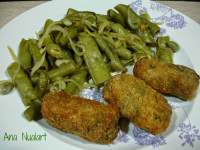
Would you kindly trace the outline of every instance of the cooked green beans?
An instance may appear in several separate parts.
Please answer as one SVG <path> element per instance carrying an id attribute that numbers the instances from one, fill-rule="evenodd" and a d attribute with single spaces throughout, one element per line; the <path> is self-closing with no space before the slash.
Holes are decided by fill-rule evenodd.
<path id="1" fill-rule="evenodd" d="M 28 76 L 20 67 L 18 63 L 12 63 L 7 69 L 9 75 L 14 81 L 14 82 L 16 85 L 17 90 L 18 90 L 24 104 L 25 105 L 27 106 L 28 105 L 32 102 L 30 101 L 36 100 L 38 98 L 37 94 L 32 85 L 31 81 Z"/>

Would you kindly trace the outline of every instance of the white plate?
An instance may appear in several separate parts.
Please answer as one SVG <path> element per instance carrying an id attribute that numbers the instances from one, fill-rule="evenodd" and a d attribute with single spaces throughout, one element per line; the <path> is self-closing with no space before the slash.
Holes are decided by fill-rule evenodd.
<path id="1" fill-rule="evenodd" d="M 152 149 L 156 148 L 161 149 L 199 149 L 200 145 L 200 120 L 198 116 L 200 115 L 200 105 L 199 101 L 200 97 L 200 89 L 193 102 L 185 102 L 167 97 L 170 103 L 173 107 L 173 112 L 172 123 L 168 131 L 159 137 L 156 137 L 145 132 L 131 125 L 130 126 L 130 132 L 127 134 L 120 132 L 118 137 L 113 144 L 107 145 L 100 145 L 87 142 L 75 136 L 61 132 L 48 126 L 44 121 L 36 122 L 27 122 L 22 116 L 24 109 L 24 107 L 17 92 L 15 91 L 8 95 L 0 97 L 0 149 L 6 150 L 15 149 L 23 150 L 27 149 L 31 150 L 48 148 L 49 150 L 53 150 L 57 149 L 62 150 L 71 149 L 69 150 L 88 149 L 113 149 L 117 150 L 146 149 Z M 148 11 L 153 19 L 153 21 L 162 23 L 162 33 L 168 35 L 180 44 L 181 50 L 175 54 L 175 63 L 182 64 L 195 69 L 199 75 L 200 71 L 200 51 L 199 53 L 200 26 L 195 22 L 186 16 L 168 7 L 155 2 L 137 0 L 133 1 L 129 0 L 111 0 L 107 1 L 95 0 L 71 0 L 65 1 L 51 1 L 36 7 L 20 15 L 3 27 L 0 31 L 0 48 L 1 52 L 0 59 L 0 79 L 7 79 L 5 72 L 6 68 L 12 61 L 6 49 L 7 45 L 8 45 L 17 50 L 19 42 L 23 38 L 35 37 L 35 33 L 40 29 L 47 18 L 51 18 L 55 20 L 62 18 L 65 14 L 68 8 L 71 7 L 80 10 L 89 10 L 101 13 L 105 13 L 107 9 L 112 8 L 119 3 L 130 4 L 132 3 L 132 8 L 138 12 L 143 11 Z M 47 134 L 46 141 L 44 139 L 40 141 L 23 141 L 21 138 L 21 134 L 26 132 L 29 134 Z M 10 139 L 10 141 L 4 139 L 6 133 L 17 137 L 17 141 Z M 85 91 L 87 96 L 91 96 L 96 91 Z"/>

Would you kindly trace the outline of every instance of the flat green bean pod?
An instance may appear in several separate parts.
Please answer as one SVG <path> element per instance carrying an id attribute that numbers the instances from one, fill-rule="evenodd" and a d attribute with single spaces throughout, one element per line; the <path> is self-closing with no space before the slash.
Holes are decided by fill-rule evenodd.
<path id="1" fill-rule="evenodd" d="M 115 11 L 111 9 L 110 8 L 107 12 L 107 14 L 112 21 L 119 23 L 123 26 L 125 26 L 125 21 L 123 17 L 120 15 L 122 14 L 120 14 Z"/>
<path id="2" fill-rule="evenodd" d="M 35 120 L 36 121 L 42 118 L 41 111 L 41 104 L 39 102 L 35 101 L 33 102 L 32 102 L 28 108 L 24 111 L 24 117 L 29 121 Z"/>
<path id="3" fill-rule="evenodd" d="M 95 34 L 95 39 L 100 48 L 110 60 L 111 61 L 111 65 L 112 69 L 118 71 L 123 69 L 124 68 L 120 61 L 120 60 L 117 55 L 118 54 L 116 54 L 113 52 L 112 51 L 105 40 L 99 35 L 97 34 Z"/>
<path id="4" fill-rule="evenodd" d="M 16 85 L 17 90 L 18 90 L 24 104 L 25 106 L 30 105 L 30 103 L 38 98 L 38 96 L 32 85 L 31 81 L 28 76 L 20 67 L 18 63 L 15 62 L 11 64 L 7 69 L 7 71 L 9 75 L 11 78 L 12 80 L 14 77 L 14 82 Z"/>
<path id="5" fill-rule="evenodd" d="M 91 36 L 86 33 L 81 33 L 79 36 L 79 40 L 82 44 L 84 48 L 84 52 L 83 57 L 86 64 L 88 68 L 90 74 L 96 85 L 102 84 L 103 83 L 111 77 L 110 74 L 110 72 L 108 68 L 105 63 L 104 64 L 103 58 L 95 41 Z M 88 44 L 89 43 L 91 44 Z"/>
<path id="6" fill-rule="evenodd" d="M 29 51 L 29 44 L 27 40 L 23 39 L 22 39 L 19 46 L 18 59 L 20 63 L 20 64 L 23 68 L 24 69 L 26 70 L 31 68 L 32 66 L 32 60 L 31 55 Z"/>
<path id="7" fill-rule="evenodd" d="M 87 70 L 80 70 L 80 71 L 76 73 L 73 75 L 72 76 L 67 84 L 65 89 L 63 90 L 66 92 L 72 94 L 77 94 L 83 87 L 84 82 L 86 82 L 87 77 L 86 79 L 88 73 Z"/>
<path id="8" fill-rule="evenodd" d="M 164 48 L 161 47 L 157 48 L 156 55 L 159 60 L 167 63 L 173 63 L 173 53 L 171 49 L 167 48 Z"/>
<path id="9" fill-rule="evenodd" d="M 51 79 L 57 77 L 55 76 L 59 76 L 63 77 L 61 76 L 67 76 L 65 75 L 72 74 L 75 70 L 76 72 L 76 67 L 74 63 L 75 62 L 69 61 L 68 63 L 64 63 L 59 66 L 59 67 L 52 69 L 47 72 L 48 77 Z"/>

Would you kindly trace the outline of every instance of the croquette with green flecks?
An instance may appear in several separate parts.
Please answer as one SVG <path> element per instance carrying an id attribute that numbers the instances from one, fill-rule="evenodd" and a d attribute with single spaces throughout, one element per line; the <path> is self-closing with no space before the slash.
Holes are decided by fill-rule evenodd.
<path id="1" fill-rule="evenodd" d="M 104 99 L 110 103 L 110 104 L 115 105 L 119 108 L 121 116 L 122 117 L 127 118 L 135 125 L 155 135 L 159 134 L 165 131 L 168 127 L 169 126 L 172 113 L 172 110 L 166 99 L 159 93 L 146 84 L 145 82 L 137 78 L 132 75 L 126 74 L 121 74 L 115 76 L 106 83 L 104 87 L 103 92 Z"/>
<path id="2" fill-rule="evenodd" d="M 142 58 L 142 59 L 135 63 L 134 70 L 133 69 L 134 75 L 143 80 L 149 85 L 156 90 L 161 93 L 178 97 L 185 101 L 190 100 L 191 100 L 195 97 L 199 84 L 199 80 L 200 78 L 196 72 L 192 69 L 185 66 L 162 62 L 157 59 Z"/>
<path id="3" fill-rule="evenodd" d="M 118 131 L 118 123 L 119 115 L 118 110 L 115 106 L 102 104 L 96 101 L 90 100 L 76 96 L 71 96 L 62 91 L 60 92 L 51 92 L 44 96 L 42 106 L 42 112 L 43 118 L 45 118 L 50 125 L 65 132 L 74 134 L 79 136 L 89 141 L 102 144 L 107 144 L 112 142 L 116 138 Z"/>

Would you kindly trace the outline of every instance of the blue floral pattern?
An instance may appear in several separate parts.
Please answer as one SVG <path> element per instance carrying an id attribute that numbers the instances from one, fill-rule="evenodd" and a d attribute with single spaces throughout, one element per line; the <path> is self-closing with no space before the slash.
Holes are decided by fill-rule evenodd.
<path id="1" fill-rule="evenodd" d="M 115 142 L 119 142 L 122 143 L 120 142 L 127 143 L 130 139 L 127 133 L 124 132 L 120 130 L 116 139 Z"/>
<path id="2" fill-rule="evenodd" d="M 142 5 L 142 1 L 140 0 L 135 0 L 137 1 L 133 2 L 131 6 L 133 10 L 139 14 L 146 12 L 147 12 L 147 8 Z"/>
<path id="3" fill-rule="evenodd" d="M 189 122 L 188 124 L 186 123 L 182 123 L 178 126 L 177 131 L 179 134 L 179 136 L 178 137 L 183 141 L 181 145 L 184 146 L 188 144 L 188 145 L 192 147 L 194 146 L 194 142 L 197 140 L 200 140 L 200 133 L 196 126 L 192 126 Z"/>
<path id="4" fill-rule="evenodd" d="M 150 7 L 149 9 L 152 10 L 162 13 L 160 15 L 152 18 L 152 21 L 164 24 L 168 27 L 175 29 L 181 29 L 185 27 L 186 26 L 186 22 L 184 16 L 181 15 L 173 10 L 173 9 L 159 3 L 153 2 L 151 2 Z M 137 1 L 133 2 L 131 6 L 133 10 L 137 12 L 137 13 L 146 12 L 148 11 L 147 8 L 142 5 L 142 0 L 135 0 Z"/>
<path id="5" fill-rule="evenodd" d="M 166 141 L 164 137 L 162 136 L 155 136 L 149 133 L 148 133 L 141 129 L 137 127 L 134 127 L 132 131 L 133 137 L 135 141 L 136 141 L 138 145 L 151 145 L 155 148 L 160 146 L 166 144 Z"/>

